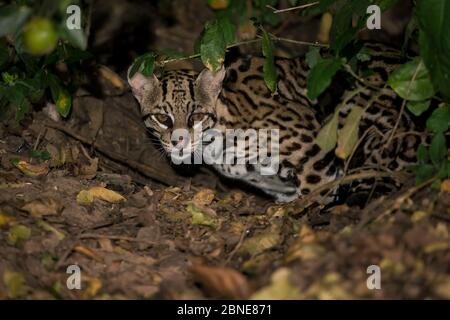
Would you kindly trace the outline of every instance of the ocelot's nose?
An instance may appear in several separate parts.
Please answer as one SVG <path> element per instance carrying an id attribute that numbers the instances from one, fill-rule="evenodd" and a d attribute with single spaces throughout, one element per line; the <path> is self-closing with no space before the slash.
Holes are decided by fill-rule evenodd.
<path id="1" fill-rule="evenodd" d="M 182 144 L 184 139 L 184 138 L 185 137 L 181 136 L 176 139 L 172 139 L 171 141 L 172 145 L 176 147 L 177 146 Z"/>

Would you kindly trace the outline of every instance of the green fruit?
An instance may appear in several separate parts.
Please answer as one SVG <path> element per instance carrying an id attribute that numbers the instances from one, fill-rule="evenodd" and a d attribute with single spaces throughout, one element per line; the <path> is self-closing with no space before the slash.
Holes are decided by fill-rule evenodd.
<path id="1" fill-rule="evenodd" d="M 46 18 L 42 18 L 34 17 L 25 25 L 24 30 L 23 38 L 24 44 L 26 51 L 33 55 L 43 55 L 51 52 L 56 46 L 58 41 L 58 37 L 56 29 L 52 21 Z"/>

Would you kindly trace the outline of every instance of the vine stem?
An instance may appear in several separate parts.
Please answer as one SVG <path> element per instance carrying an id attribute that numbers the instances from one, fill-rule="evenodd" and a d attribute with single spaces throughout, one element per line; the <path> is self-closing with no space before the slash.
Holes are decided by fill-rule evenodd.
<path id="1" fill-rule="evenodd" d="M 275 36 L 272 34 L 270 34 L 272 40 L 279 42 L 283 42 L 295 44 L 300 45 L 317 46 L 315 47 L 329 48 L 329 45 L 317 43 L 302 41 L 296 40 L 280 37 Z"/>
<path id="2" fill-rule="evenodd" d="M 316 5 L 319 4 L 319 1 L 317 1 L 312 3 L 296 6 L 284 9 L 277 9 L 269 5 L 266 5 L 266 7 L 273 10 L 273 13 L 277 14 L 278 13 L 282 13 L 297 10 L 299 10 L 311 7 Z"/>
<path id="3" fill-rule="evenodd" d="M 163 65 L 171 62 L 187 60 L 197 58 L 201 56 L 200 52 L 196 54 L 194 54 L 187 56 L 179 58 L 175 58 L 164 60 L 159 62 L 159 64 Z M 253 39 L 251 40 L 237 42 L 226 47 L 227 50 L 232 48 L 240 46 L 259 42 L 262 40 L 260 39 Z"/>
<path id="4" fill-rule="evenodd" d="M 273 41 L 290 43 L 300 45 L 304 45 L 321 47 L 328 48 L 328 45 L 322 44 L 296 40 L 279 37 L 273 36 L 275 35 L 270 34 L 271 38 Z M 197 58 L 198 58 L 202 55 L 199 53 L 194 54 L 179 58 L 175 58 L 163 60 L 158 62 L 159 65 L 164 65 L 171 62 L 187 60 Z M 261 42 L 262 39 L 259 35 L 258 38 L 250 40 L 242 41 L 234 43 L 226 47 L 227 50 L 238 46 L 251 44 Z"/>

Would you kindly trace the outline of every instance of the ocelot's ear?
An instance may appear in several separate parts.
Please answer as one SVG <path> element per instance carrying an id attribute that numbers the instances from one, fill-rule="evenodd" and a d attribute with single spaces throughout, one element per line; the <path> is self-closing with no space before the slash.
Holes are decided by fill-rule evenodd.
<path id="1" fill-rule="evenodd" d="M 222 83 L 226 73 L 224 66 L 222 65 L 220 69 L 214 73 L 208 69 L 204 69 L 199 75 L 196 80 L 196 86 L 198 91 L 201 95 L 205 95 L 213 101 L 215 101 L 218 97 L 222 88 Z"/>
<path id="2" fill-rule="evenodd" d="M 139 103 L 143 102 L 144 96 L 150 102 L 156 100 L 159 93 L 160 92 L 159 87 L 159 81 L 155 75 L 147 77 L 138 72 L 134 76 L 130 78 L 128 74 L 128 82 L 132 89 L 132 91 Z"/>

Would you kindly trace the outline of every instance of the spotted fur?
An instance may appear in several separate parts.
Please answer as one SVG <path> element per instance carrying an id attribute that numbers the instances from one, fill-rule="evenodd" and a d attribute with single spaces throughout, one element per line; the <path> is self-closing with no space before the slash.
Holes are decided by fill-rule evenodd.
<path id="1" fill-rule="evenodd" d="M 225 177 L 241 180 L 258 188 L 282 202 L 290 201 L 334 180 L 342 174 L 345 165 L 335 157 L 334 151 L 325 152 L 314 142 L 325 120 L 320 116 L 319 107 L 325 95 L 314 102 L 307 98 L 306 83 L 309 69 L 303 59 L 289 59 L 277 58 L 275 62 L 278 74 L 277 94 L 272 94 L 265 84 L 263 77 L 263 58 L 243 57 L 214 74 L 205 69 L 198 75 L 195 71 L 183 70 L 166 72 L 160 80 L 155 76 L 147 78 L 139 74 L 128 80 L 140 104 L 145 123 L 160 140 L 168 153 L 179 143 L 170 141 L 171 132 L 178 128 L 187 128 L 193 136 L 192 117 L 202 122 L 203 129 L 214 128 L 223 132 L 227 129 L 268 129 L 275 128 L 280 130 L 280 166 L 277 175 L 261 176 L 259 167 L 251 164 L 214 165 L 215 169 Z M 400 55 L 395 51 L 385 48 L 367 46 L 371 51 L 371 60 L 364 63 L 365 68 L 372 71 L 363 84 L 357 81 L 344 87 L 338 97 L 331 97 L 332 110 L 339 104 L 339 129 L 343 126 L 347 115 L 354 106 L 365 107 L 370 99 L 378 95 L 362 117 L 360 134 L 365 134 L 365 139 L 359 146 L 350 164 L 350 169 L 360 166 L 389 170 L 398 170 L 415 161 L 415 149 L 421 141 L 419 137 L 405 133 L 413 130 L 413 125 L 407 116 L 403 115 L 391 145 L 383 148 L 388 140 L 398 116 L 399 99 L 393 91 L 385 87 L 387 76 L 400 61 Z M 356 88 L 361 88 L 359 94 L 353 94 Z"/>

